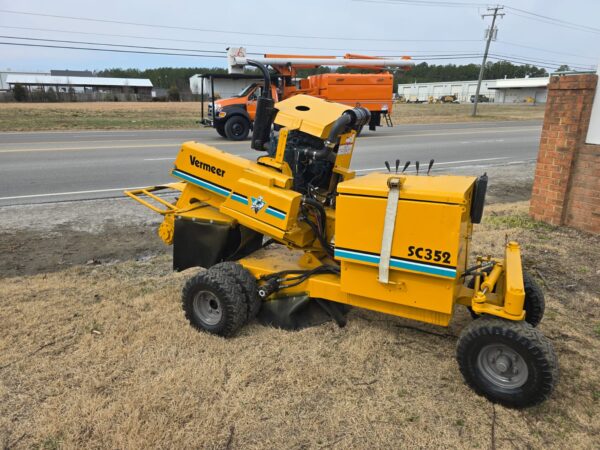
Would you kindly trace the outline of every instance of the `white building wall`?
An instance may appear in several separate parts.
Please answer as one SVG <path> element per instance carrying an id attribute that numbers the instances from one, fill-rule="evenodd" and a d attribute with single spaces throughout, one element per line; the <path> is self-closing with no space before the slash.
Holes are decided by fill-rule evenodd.
<path id="1" fill-rule="evenodd" d="M 497 89 L 496 100 L 500 103 L 525 103 L 530 98 L 534 99 L 534 103 L 546 103 L 547 97 L 547 88 L 517 88 Z"/>
<path id="2" fill-rule="evenodd" d="M 214 79 L 214 88 L 215 96 L 221 98 L 229 98 L 239 93 L 247 86 L 255 82 L 263 80 L 258 78 L 256 80 L 248 79 Z M 198 75 L 194 75 L 189 79 L 191 94 L 201 94 L 201 82 L 202 78 Z M 204 94 L 210 96 L 211 92 L 211 84 L 209 79 L 204 79 Z"/>
<path id="3" fill-rule="evenodd" d="M 452 81 L 450 82 L 444 82 L 401 84 L 398 85 L 398 91 L 399 95 L 403 95 L 408 101 L 427 101 L 430 97 L 437 98 L 448 95 L 456 95 L 459 102 L 470 102 L 470 96 L 475 94 L 477 83 L 476 81 Z M 495 92 L 491 89 L 495 84 L 495 80 L 484 80 L 481 87 L 480 94 L 493 98 Z"/>

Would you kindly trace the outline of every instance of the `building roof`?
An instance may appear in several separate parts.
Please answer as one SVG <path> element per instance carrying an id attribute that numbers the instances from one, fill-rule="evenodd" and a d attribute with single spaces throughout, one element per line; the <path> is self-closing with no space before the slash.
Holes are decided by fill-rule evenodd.
<path id="1" fill-rule="evenodd" d="M 43 85 L 49 85 L 54 86 L 58 85 L 85 86 L 116 86 L 145 87 L 153 87 L 152 83 L 149 79 L 127 78 L 82 77 L 68 76 L 33 75 L 21 74 L 9 74 L 6 78 L 6 84 Z"/>
<path id="2" fill-rule="evenodd" d="M 502 89 L 521 88 L 525 88 L 546 87 L 549 81 L 549 77 L 534 77 L 530 78 L 504 79 L 498 79 L 494 86 L 490 86 L 490 89 Z"/>

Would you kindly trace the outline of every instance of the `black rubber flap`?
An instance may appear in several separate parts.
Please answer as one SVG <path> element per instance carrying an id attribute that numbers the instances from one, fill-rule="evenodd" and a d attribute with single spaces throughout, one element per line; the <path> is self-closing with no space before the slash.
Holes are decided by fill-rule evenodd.
<path id="1" fill-rule="evenodd" d="M 287 330 L 297 330 L 320 325 L 334 319 L 339 326 L 345 326 L 346 322 L 345 315 L 349 309 L 347 306 L 319 299 L 313 299 L 305 295 L 286 297 L 279 298 L 263 302 L 258 317 L 259 322 L 266 325 Z"/>

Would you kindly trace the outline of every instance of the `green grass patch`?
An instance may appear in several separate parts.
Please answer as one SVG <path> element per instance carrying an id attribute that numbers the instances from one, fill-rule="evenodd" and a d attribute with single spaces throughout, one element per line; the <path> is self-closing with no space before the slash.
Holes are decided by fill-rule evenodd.
<path id="1" fill-rule="evenodd" d="M 507 229 L 516 228 L 540 231 L 551 231 L 555 229 L 555 227 L 544 222 L 538 221 L 535 220 L 525 213 L 519 213 L 521 214 L 498 215 L 489 215 L 484 218 L 483 223 L 493 229 Z"/>

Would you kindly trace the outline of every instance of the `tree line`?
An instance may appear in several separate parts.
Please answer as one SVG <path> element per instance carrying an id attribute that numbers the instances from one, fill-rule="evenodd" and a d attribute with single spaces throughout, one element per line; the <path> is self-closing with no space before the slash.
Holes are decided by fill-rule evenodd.
<path id="1" fill-rule="evenodd" d="M 146 78 L 151 80 L 154 86 L 170 90 L 170 92 L 190 92 L 189 79 L 192 75 L 200 73 L 227 73 L 227 70 L 222 68 L 191 67 L 173 68 L 168 66 L 144 70 L 115 68 L 98 71 L 96 76 L 107 77 Z M 411 83 L 457 81 L 465 81 L 478 79 L 480 65 L 474 64 L 459 65 L 451 64 L 430 64 L 423 61 L 407 71 L 398 70 L 394 72 L 395 85 L 399 83 Z M 487 62 L 484 78 L 489 79 L 533 77 L 548 76 L 547 70 L 530 64 L 516 65 L 507 61 Z M 340 73 L 370 73 L 369 69 L 354 69 L 343 67 L 332 69 L 328 67 L 321 67 L 317 69 L 306 69 L 298 70 L 298 77 L 305 77 L 312 74 L 333 72 Z M 254 73 L 251 69 L 247 73 Z"/>

